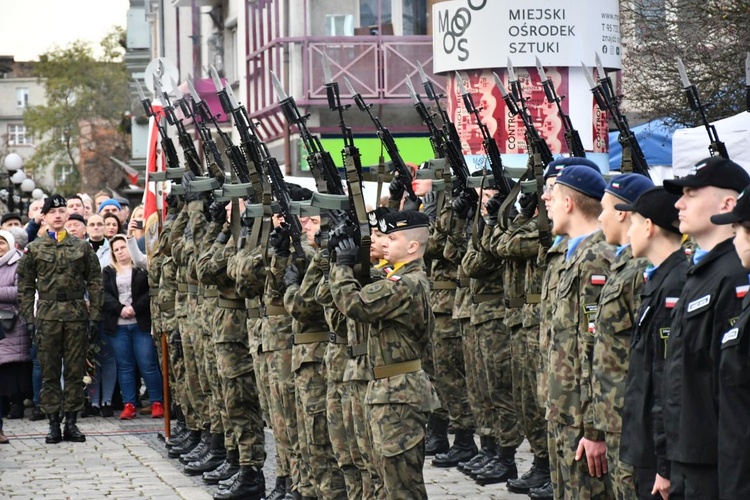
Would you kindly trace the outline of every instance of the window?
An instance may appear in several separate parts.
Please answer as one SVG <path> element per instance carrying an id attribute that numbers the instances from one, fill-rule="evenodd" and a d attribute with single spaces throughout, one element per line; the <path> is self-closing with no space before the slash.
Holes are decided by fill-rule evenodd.
<path id="1" fill-rule="evenodd" d="M 332 15 L 326 15 L 326 36 L 352 36 L 354 33 L 354 16 L 350 14 L 336 14 Z"/>
<path id="2" fill-rule="evenodd" d="M 29 94 L 29 88 L 17 88 L 16 91 L 17 108 L 24 108 L 28 106 Z"/>
<path id="3" fill-rule="evenodd" d="M 27 131 L 25 125 L 13 124 L 8 124 L 8 144 L 13 146 L 24 145 L 29 145 L 33 144 L 32 137 L 29 135 L 27 135 Z"/>

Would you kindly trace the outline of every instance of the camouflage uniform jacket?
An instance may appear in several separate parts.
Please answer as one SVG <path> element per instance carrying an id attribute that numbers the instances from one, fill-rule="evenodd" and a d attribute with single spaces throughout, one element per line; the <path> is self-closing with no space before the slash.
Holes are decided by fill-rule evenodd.
<path id="1" fill-rule="evenodd" d="M 338 310 L 333 302 L 328 279 L 324 276 L 320 280 L 315 291 L 315 301 L 323 307 L 326 321 L 331 332 L 335 333 L 337 339 L 341 339 L 342 343 L 332 342 L 328 343 L 324 357 L 327 372 L 328 382 L 340 382 L 344 380 L 345 373 L 348 367 L 349 358 L 347 349 L 348 339 L 348 332 L 350 321 Z M 329 264 L 327 257 L 320 257 L 320 264 L 322 269 L 326 270 Z M 319 251 L 315 258 L 322 254 Z"/>
<path id="2" fill-rule="evenodd" d="M 505 312 L 503 275 L 505 262 L 494 255 L 490 250 L 491 227 L 487 226 L 481 238 L 476 240 L 477 248 L 474 241 L 470 242 L 466 253 L 462 261 L 462 266 L 471 280 L 472 307 L 471 312 L 471 325 L 477 325 L 489 321 L 505 318 Z"/>
<path id="3" fill-rule="evenodd" d="M 279 257 L 274 254 L 270 258 L 265 269 L 265 280 L 263 298 L 263 304 L 266 308 L 270 307 L 284 310 L 284 314 L 276 315 L 270 315 L 263 318 L 261 333 L 262 350 L 265 352 L 279 350 L 292 349 L 293 343 L 293 320 L 286 310 L 284 304 L 285 286 L 283 280 L 286 266 L 289 261 L 289 257 Z"/>
<path id="4" fill-rule="evenodd" d="M 257 353 L 262 344 L 261 331 L 264 321 L 261 314 L 261 299 L 266 278 L 265 267 L 263 261 L 262 246 L 251 247 L 246 243 L 230 258 L 227 267 L 227 274 L 235 282 L 238 295 L 245 298 L 248 318 L 258 317 L 257 322 L 249 321 L 248 339 L 250 352 Z"/>
<path id="5" fill-rule="evenodd" d="M 430 278 L 430 302 L 434 314 L 452 314 L 455 301 L 459 260 L 452 260 L 446 259 L 443 253 L 448 237 L 447 227 L 450 227 L 450 210 L 443 210 L 432 227 L 426 253 L 431 256 L 430 263 L 431 267 Z M 443 332 L 435 331 L 435 337 L 440 338 Z M 446 333 L 453 334 L 453 329 Z"/>
<path id="6" fill-rule="evenodd" d="M 49 321 L 98 321 L 103 300 L 102 281 L 102 272 L 95 252 L 88 242 L 68 235 L 58 242 L 47 234 L 43 234 L 27 246 L 25 252 L 17 267 L 19 308 L 21 315 L 29 321 L 33 318 Z M 81 297 L 70 300 L 61 300 L 47 297 L 59 294 L 75 294 Z M 35 293 L 38 289 L 40 295 L 34 315 Z M 88 304 L 84 296 L 88 291 Z"/>
<path id="7" fill-rule="evenodd" d="M 335 304 L 348 317 L 356 321 L 369 324 L 371 328 L 368 343 L 368 355 L 374 368 L 420 359 L 427 346 L 434 327 L 434 317 L 430 308 L 428 294 L 428 282 L 421 259 L 407 263 L 402 266 L 396 265 L 387 278 L 362 287 L 356 279 L 351 267 L 334 265 L 331 272 L 330 286 Z M 440 404 L 435 391 L 425 372 L 421 370 L 369 381 L 365 400 L 366 404 L 411 404 L 417 411 L 428 412 L 438 408 Z"/>
<path id="8" fill-rule="evenodd" d="M 461 263 L 468 247 L 468 240 L 466 230 L 466 220 L 454 218 L 452 230 L 446 239 L 443 256 L 447 261 L 454 261 L 459 263 L 457 270 L 457 281 L 458 287 L 455 294 L 452 317 L 455 319 L 467 319 L 471 317 L 471 310 L 472 302 L 471 298 L 470 281 Z"/>
<path id="9" fill-rule="evenodd" d="M 187 259 L 185 253 L 185 241 L 184 234 L 188 221 L 188 206 L 184 205 L 173 225 L 170 237 L 170 243 L 172 247 L 172 255 L 176 270 L 175 279 L 178 289 L 175 294 L 175 315 L 180 318 L 187 316 L 187 292 L 179 290 L 180 285 L 185 285 L 187 282 L 186 274 L 187 270 Z"/>
<path id="10" fill-rule="evenodd" d="M 236 244 L 231 236 L 225 244 L 215 241 L 210 249 L 211 257 L 202 267 L 202 276 L 207 283 L 216 285 L 218 293 L 220 299 L 237 300 L 242 299 L 237 292 L 236 282 L 227 274 L 228 262 L 237 253 Z M 219 342 L 228 342 L 248 343 L 248 337 L 246 329 L 246 310 L 233 310 L 233 327 L 220 327 L 215 330 L 214 341 Z"/>
<path id="11" fill-rule="evenodd" d="M 491 233 L 490 250 L 499 258 L 505 260 L 503 280 L 505 285 L 505 297 L 506 313 L 505 322 L 508 327 L 515 327 L 523 323 L 523 308 L 525 301 L 524 283 L 527 258 L 519 258 L 512 256 L 508 250 L 508 243 L 517 229 L 527 223 L 528 218 L 519 214 L 505 230 L 498 224 Z"/>
<path id="12" fill-rule="evenodd" d="M 648 264 L 646 259 L 632 257 L 632 250 L 629 245 L 615 258 L 600 297 L 598 314 L 595 323 L 595 337 L 592 378 L 593 404 L 593 428 L 600 431 L 612 433 L 620 433 L 622 429 L 622 410 L 624 402 L 627 372 L 629 363 L 630 337 L 636 321 L 635 315 L 640 305 L 640 298 L 644 283 L 643 273 Z"/>
<path id="13" fill-rule="evenodd" d="M 594 342 L 593 323 L 597 313 L 600 294 L 614 256 L 612 247 L 606 243 L 603 233 L 599 230 L 583 239 L 572 254 L 561 266 L 556 295 L 553 299 L 552 326 L 549 354 L 549 389 L 547 405 L 547 420 L 561 425 L 583 428 L 584 416 L 591 415 L 589 408 L 591 401 L 591 366 Z M 594 439 L 598 436 L 585 436 Z"/>
<path id="14" fill-rule="evenodd" d="M 320 262 L 322 258 L 320 251 L 314 251 L 310 246 L 303 243 L 303 248 L 307 255 L 309 264 L 301 284 L 288 287 L 284 294 L 284 306 L 293 319 L 294 344 L 292 350 L 292 371 L 296 371 L 305 363 L 323 363 L 330 332 L 325 316 L 323 308 L 315 299 L 315 294 L 319 283 L 323 277 L 323 270 Z M 311 333 L 326 334 L 326 341 L 306 342 L 302 343 L 298 341 L 300 334 L 313 334 Z M 271 266 L 275 268 L 281 260 L 275 256 Z"/>

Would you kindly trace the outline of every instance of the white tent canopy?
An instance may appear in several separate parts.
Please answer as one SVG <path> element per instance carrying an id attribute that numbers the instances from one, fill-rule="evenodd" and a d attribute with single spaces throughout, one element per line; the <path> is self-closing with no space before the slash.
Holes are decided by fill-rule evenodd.
<path id="1" fill-rule="evenodd" d="M 693 128 L 677 129 L 673 135 L 672 146 L 673 162 L 672 169 L 675 177 L 681 177 L 689 174 L 694 165 L 709 156 L 708 144 L 709 140 L 705 126 L 700 126 Z M 742 112 L 733 116 L 713 122 L 716 128 L 719 139 L 725 143 L 730 159 L 742 166 L 750 173 L 750 113 Z"/>

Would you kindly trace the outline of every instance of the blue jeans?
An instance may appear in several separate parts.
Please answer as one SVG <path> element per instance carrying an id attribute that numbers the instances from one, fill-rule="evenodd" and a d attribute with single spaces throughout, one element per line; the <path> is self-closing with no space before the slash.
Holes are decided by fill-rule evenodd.
<path id="1" fill-rule="evenodd" d="M 97 353 L 94 380 L 88 388 L 91 405 L 98 406 L 111 404 L 117 378 L 117 373 L 115 355 L 111 343 L 111 338 L 103 333 L 100 321 L 100 332 L 99 341 L 100 351 Z"/>
<path id="2" fill-rule="evenodd" d="M 157 353 L 152 336 L 149 332 L 139 330 L 137 324 L 119 325 L 114 336 L 109 337 L 115 354 L 118 379 L 122 394 L 123 403 L 136 404 L 136 382 L 135 375 L 137 366 L 146 384 L 151 402 L 163 402 L 162 379 L 159 367 Z"/>
<path id="3" fill-rule="evenodd" d="M 33 402 L 35 406 L 40 406 L 40 393 L 42 385 L 42 376 L 41 367 L 37 357 L 37 347 L 36 343 L 33 343 L 31 348 L 32 366 L 32 374 Z"/>

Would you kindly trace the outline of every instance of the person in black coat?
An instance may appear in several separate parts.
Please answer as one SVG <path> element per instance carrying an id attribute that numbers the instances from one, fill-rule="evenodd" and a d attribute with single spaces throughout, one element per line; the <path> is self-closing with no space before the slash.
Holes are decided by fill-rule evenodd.
<path id="1" fill-rule="evenodd" d="M 150 302 L 147 272 L 139 268 L 133 266 L 125 235 L 116 235 L 110 240 L 111 264 L 103 270 L 104 303 L 102 312 L 104 333 L 111 336 L 110 340 L 115 353 L 118 377 L 124 405 L 120 419 L 133 419 L 136 415 L 136 390 L 135 367 L 137 366 L 146 384 L 152 404 L 152 418 L 163 417 L 162 377 L 160 373 L 157 352 L 150 332 L 151 328 Z"/>

